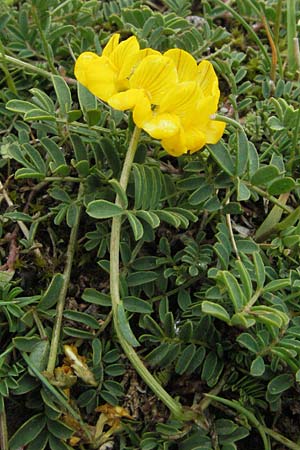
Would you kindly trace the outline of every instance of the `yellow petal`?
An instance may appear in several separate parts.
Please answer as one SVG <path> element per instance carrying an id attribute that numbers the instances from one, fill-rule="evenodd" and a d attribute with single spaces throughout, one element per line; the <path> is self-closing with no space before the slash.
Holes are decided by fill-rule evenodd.
<path id="1" fill-rule="evenodd" d="M 162 139 L 167 138 L 173 136 L 178 133 L 180 126 L 180 122 L 178 116 L 172 114 L 166 113 L 162 113 L 164 114 L 159 114 L 155 115 L 149 120 L 143 122 L 142 128 L 151 136 L 156 139 Z"/>
<path id="2" fill-rule="evenodd" d="M 204 132 L 197 127 L 191 127 L 187 129 L 185 129 L 185 131 L 186 145 L 190 153 L 193 153 L 201 149 L 206 143 L 206 136 Z"/>
<path id="3" fill-rule="evenodd" d="M 162 56 L 150 55 L 143 59 L 130 79 L 130 88 L 143 89 L 147 92 L 152 104 L 159 104 L 163 96 L 178 80 L 177 72 L 173 61 L 169 58 Z"/>
<path id="4" fill-rule="evenodd" d="M 164 53 L 164 56 L 168 57 L 172 59 L 176 67 L 178 74 L 178 78 L 180 82 L 191 81 L 195 80 L 197 78 L 197 74 L 198 70 L 196 60 L 187 52 L 181 49 L 171 49 Z"/>
<path id="5" fill-rule="evenodd" d="M 181 117 L 181 121 L 184 128 L 190 127 L 194 126 L 203 128 L 207 124 L 210 119 L 210 116 L 216 112 L 216 106 L 214 100 L 213 102 L 213 97 L 200 97 L 196 98 L 196 103 L 191 108 L 186 110 L 185 114 Z"/>
<path id="6" fill-rule="evenodd" d="M 142 96 L 143 96 L 143 92 L 141 90 L 137 89 L 129 89 L 129 90 L 122 92 L 116 94 L 109 98 L 108 103 L 109 105 L 115 109 L 120 110 L 125 110 L 134 108 L 136 104 L 140 101 Z"/>
<path id="7" fill-rule="evenodd" d="M 185 134 L 181 129 L 177 134 L 173 136 L 168 138 L 162 139 L 161 143 L 164 149 L 170 154 L 177 157 L 183 154 L 187 153 L 188 149 L 186 145 Z"/>
<path id="8" fill-rule="evenodd" d="M 104 48 L 102 52 L 102 56 L 110 57 L 111 54 L 119 44 L 120 34 L 116 33 L 117 34 L 112 35 L 108 42 Z"/>
<path id="9" fill-rule="evenodd" d="M 210 120 L 207 125 L 205 130 L 206 138 L 206 142 L 210 144 L 215 144 L 219 141 L 223 134 L 225 129 L 226 123 L 221 121 L 214 120 Z"/>
<path id="10" fill-rule="evenodd" d="M 209 61 L 205 60 L 198 65 L 198 71 L 197 80 L 205 96 L 218 96 L 217 101 L 218 103 L 219 96 L 218 79 L 212 64 Z"/>
<path id="11" fill-rule="evenodd" d="M 141 50 L 140 49 L 139 56 L 139 61 L 140 61 L 146 57 L 152 55 L 158 56 L 162 56 L 160 52 L 151 48 L 146 48 Z"/>
<path id="12" fill-rule="evenodd" d="M 186 115 L 191 113 L 195 109 L 202 99 L 200 90 L 196 82 L 190 82 L 180 83 L 171 88 L 162 99 L 159 108 L 159 112 L 171 112 L 177 115 L 182 118 Z"/>
<path id="13" fill-rule="evenodd" d="M 144 124 L 145 123 L 149 120 L 151 120 L 153 113 L 152 114 L 151 104 L 149 99 L 145 92 L 140 90 L 140 96 L 133 110 L 133 120 L 136 125 L 140 128 L 143 128 Z"/>
<path id="14" fill-rule="evenodd" d="M 133 66 L 135 65 L 138 58 L 139 48 L 139 44 L 135 36 L 132 36 L 119 44 L 113 51 L 110 55 L 109 58 L 112 63 L 116 68 L 118 72 L 119 79 L 127 78 L 131 73 Z"/>
<path id="15" fill-rule="evenodd" d="M 74 72 L 77 80 L 94 94 L 102 100 L 107 101 L 107 99 L 117 92 L 116 82 L 117 80 L 117 76 L 107 57 L 103 56 L 100 57 L 94 53 L 90 52 L 83 52 L 78 58 L 75 64 Z"/>

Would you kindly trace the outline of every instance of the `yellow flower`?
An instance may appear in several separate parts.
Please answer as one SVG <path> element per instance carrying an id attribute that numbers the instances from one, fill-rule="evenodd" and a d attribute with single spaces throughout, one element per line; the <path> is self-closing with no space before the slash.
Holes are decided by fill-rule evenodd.
<path id="1" fill-rule="evenodd" d="M 74 73 L 78 81 L 96 96 L 105 101 L 118 92 L 122 91 L 128 87 L 128 79 L 131 74 L 134 67 L 137 63 L 140 57 L 140 52 L 138 40 L 133 36 L 119 43 L 120 34 L 114 34 L 104 48 L 101 56 L 91 52 L 85 52 L 80 55 L 76 61 Z"/>
<path id="2" fill-rule="evenodd" d="M 90 52 L 86 52 L 79 56 L 75 66 L 75 74 L 78 81 L 88 88 L 91 92 L 117 110 L 133 109 L 133 120 L 138 127 L 143 129 L 155 139 L 160 139 L 162 144 L 166 151 L 173 155 L 178 156 L 187 152 L 194 152 L 200 149 L 207 143 L 215 143 L 222 137 L 226 123 L 212 119 L 217 110 L 220 93 L 218 85 L 218 80 L 213 67 L 209 61 L 203 61 L 198 64 L 191 54 L 181 49 L 172 49 L 162 54 L 149 48 L 140 50 L 137 39 L 133 37 L 119 43 L 120 34 L 115 34 L 111 38 L 100 56 Z"/>
<path id="3" fill-rule="evenodd" d="M 163 97 L 168 91 L 171 88 L 177 84 L 178 78 L 176 68 L 172 60 L 156 52 L 156 54 L 151 54 L 145 57 L 140 63 L 129 80 L 129 89 L 112 96 L 108 101 L 109 105 L 116 109 L 120 110 L 133 109 L 133 118 L 137 126 L 141 127 L 144 119 L 151 116 L 151 105 L 158 105 Z"/>
<path id="4" fill-rule="evenodd" d="M 178 156 L 189 151 L 192 153 L 200 149 L 207 143 L 216 143 L 221 137 L 225 128 L 225 122 L 211 120 L 214 114 L 216 113 L 220 94 L 217 77 L 211 63 L 203 60 L 198 66 L 194 58 L 188 53 L 179 49 L 173 49 L 166 52 L 164 56 L 172 60 L 176 68 L 179 83 L 171 86 L 166 92 L 153 110 L 141 100 L 134 111 L 133 117 L 136 124 L 153 137 L 161 140 L 162 145 L 168 153 Z"/>

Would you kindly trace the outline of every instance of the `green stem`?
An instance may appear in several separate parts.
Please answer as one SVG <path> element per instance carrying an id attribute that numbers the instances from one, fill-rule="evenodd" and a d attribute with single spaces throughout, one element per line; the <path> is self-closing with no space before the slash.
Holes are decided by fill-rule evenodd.
<path id="1" fill-rule="evenodd" d="M 273 439 L 282 444 L 286 447 L 292 450 L 299 450 L 299 443 L 295 443 L 277 432 L 265 427 L 265 433 L 272 437 Z"/>
<path id="2" fill-rule="evenodd" d="M 0 401 L 1 405 L 0 422 L 0 450 L 9 450 L 8 441 L 7 421 L 6 420 L 5 401 L 3 397 L 2 397 Z"/>
<path id="3" fill-rule="evenodd" d="M 29 73 L 35 73 L 40 75 L 46 78 L 51 78 L 51 73 L 47 71 L 29 63 L 23 61 L 3 53 L 0 57 L 0 61 L 3 60 L 9 63 L 12 63 L 13 65 L 22 69 L 28 70 Z"/>
<path id="4" fill-rule="evenodd" d="M 293 75 L 297 67 L 296 62 L 294 42 L 294 38 L 297 38 L 296 27 L 296 0 L 287 0 L 287 39 L 288 61 L 288 68 Z"/>
<path id="5" fill-rule="evenodd" d="M 121 224 L 122 216 L 113 217 L 112 224 L 110 250 L 110 290 L 112 302 L 113 319 L 115 329 L 117 336 L 125 354 L 137 372 L 143 380 L 155 394 L 169 409 L 176 418 L 184 420 L 189 420 L 196 414 L 191 412 L 189 416 L 183 412 L 182 406 L 170 396 L 153 376 L 145 366 L 133 348 L 124 337 L 122 329 L 119 322 L 117 313 L 120 302 L 119 279 L 119 262 L 120 240 Z M 136 127 L 133 133 L 125 159 L 120 179 L 120 186 L 126 191 L 127 186 L 130 173 L 136 150 L 141 130 Z M 121 205 L 121 201 L 118 194 L 115 201 L 115 205 Z"/>
<path id="6" fill-rule="evenodd" d="M 64 283 L 59 295 L 58 302 L 57 300 L 56 316 L 52 334 L 52 337 L 48 362 L 47 371 L 50 376 L 54 374 L 53 373 L 55 368 L 58 349 L 61 331 L 62 321 L 66 297 L 69 285 L 71 273 L 77 239 L 77 235 L 79 226 L 80 218 L 80 213 L 81 207 L 79 207 L 79 211 L 77 217 L 76 223 L 74 225 L 71 230 L 69 242 L 66 254 L 66 263 L 63 275 L 64 277 Z M 77 200 L 79 204 L 84 190 L 84 185 L 80 183 Z"/>
<path id="7" fill-rule="evenodd" d="M 217 114 L 215 114 L 214 119 L 217 120 L 225 122 L 239 129 L 244 132 L 244 128 L 243 127 L 238 121 L 228 117 Z"/>
<path id="8" fill-rule="evenodd" d="M 238 402 L 234 400 L 233 401 L 220 397 L 214 395 L 206 394 L 204 395 L 206 396 L 217 402 L 219 402 L 224 405 L 232 408 L 239 412 L 240 414 L 244 414 L 252 426 L 256 427 L 258 431 L 261 436 L 264 446 L 264 450 L 271 450 L 269 440 L 266 435 L 266 428 L 260 423 L 252 412 L 248 410 L 244 407 Z"/>
<path id="9" fill-rule="evenodd" d="M 266 198 L 274 204 L 281 208 L 283 210 L 288 213 L 291 213 L 292 211 L 293 210 L 289 207 L 280 202 L 277 198 L 271 195 L 267 192 L 260 188 L 256 186 L 255 186 L 249 182 L 244 181 L 244 182 L 248 187 L 262 196 Z"/>
<path id="10" fill-rule="evenodd" d="M 48 43 L 46 37 L 42 28 L 40 20 L 38 14 L 37 10 L 34 5 L 32 8 L 32 15 L 36 24 L 38 30 L 40 35 L 41 40 L 45 55 L 46 55 L 47 61 L 50 69 L 53 74 L 57 74 L 57 72 L 53 63 L 53 55 L 51 54 L 49 49 L 51 48 Z"/>
<path id="11" fill-rule="evenodd" d="M 38 370 L 29 357 L 25 352 L 21 352 L 21 354 L 28 366 L 45 387 L 57 400 L 80 424 L 82 429 L 89 440 L 92 440 L 91 432 L 89 428 L 83 421 L 80 415 L 77 410 L 73 409 L 69 401 L 58 389 L 54 387 L 42 373 Z"/>
<path id="12" fill-rule="evenodd" d="M 44 327 L 40 319 L 36 310 L 32 310 L 32 314 L 38 330 L 40 335 L 41 339 L 47 339 L 47 335 L 45 331 Z"/>
<path id="13" fill-rule="evenodd" d="M 276 12 L 274 28 L 274 42 L 277 48 L 278 48 L 279 40 L 280 27 L 281 23 L 282 11 L 282 6 L 283 0 L 277 0 Z"/>
<path id="14" fill-rule="evenodd" d="M 16 95 L 18 94 L 14 81 L 10 73 L 6 63 L 5 56 L 4 47 L 1 40 L 0 41 L 0 55 L 3 62 L 2 65 L 2 69 L 5 75 L 8 87 L 11 91 L 12 92 Z"/>
<path id="15" fill-rule="evenodd" d="M 294 154 L 297 152 L 297 156 L 299 156 L 298 143 L 299 135 L 300 117 L 300 106 L 298 110 L 296 122 L 293 134 L 292 149 L 292 150 Z"/>

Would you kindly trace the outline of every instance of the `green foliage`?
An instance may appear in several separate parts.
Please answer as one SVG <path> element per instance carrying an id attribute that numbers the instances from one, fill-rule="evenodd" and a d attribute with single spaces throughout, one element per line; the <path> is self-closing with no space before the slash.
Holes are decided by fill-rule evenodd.
<path id="1" fill-rule="evenodd" d="M 77 438 L 81 449 L 101 448 L 107 444 L 122 449 L 234 450 L 240 448 L 279 448 L 276 443 L 295 450 L 299 445 L 293 424 L 299 417 L 296 400 L 300 378 L 299 261 L 300 232 L 299 177 L 300 117 L 297 57 L 291 44 L 300 15 L 284 2 L 236 1 L 231 4 L 218 0 L 199 2 L 172 0 L 153 2 L 136 0 L 94 1 L 29 0 L 22 2 L 1 1 L 0 24 L 1 113 L 0 258 L 0 450 L 25 448 L 29 450 L 72 449 Z M 130 114 L 112 110 L 74 80 L 74 60 L 83 50 L 100 53 L 114 31 L 125 37 L 136 35 L 142 48 L 153 47 L 162 52 L 175 46 L 189 51 L 197 59 L 210 59 L 218 75 L 221 94 L 220 113 L 228 121 L 223 140 L 197 153 L 174 158 L 163 152 L 158 142 L 143 134 L 138 147 L 126 192 L 118 182 L 133 128 Z M 109 286 L 111 221 L 120 216 L 122 223 L 120 250 L 120 302 L 114 314 L 128 345 L 132 345 L 160 384 L 189 411 L 200 413 L 196 422 L 174 419 L 136 374 L 122 353 L 113 324 Z M 54 373 L 48 372 L 53 330 L 61 297 L 66 296 Z M 104 415 L 96 408 L 102 405 L 125 407 L 132 418 L 117 419 L 118 433 L 107 423 L 98 437 Z M 64 345 L 75 346 L 83 373 L 74 369 L 64 350 Z M 68 244 L 77 225 L 81 224 L 73 247 Z M 259 27 L 263 16 L 267 24 Z"/>

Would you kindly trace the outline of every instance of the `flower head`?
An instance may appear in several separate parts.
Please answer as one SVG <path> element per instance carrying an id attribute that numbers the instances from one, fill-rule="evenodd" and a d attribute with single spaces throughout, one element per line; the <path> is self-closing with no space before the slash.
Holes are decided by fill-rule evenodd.
<path id="1" fill-rule="evenodd" d="M 153 137 L 161 140 L 162 145 L 167 152 L 176 157 L 188 152 L 192 153 L 200 149 L 207 143 L 216 143 L 221 137 L 225 128 L 225 122 L 212 120 L 213 116 L 216 112 L 220 94 L 217 77 L 211 63 L 203 60 L 197 67 L 196 61 L 188 53 L 178 49 L 174 49 L 165 53 L 164 57 L 170 57 L 175 65 L 180 82 L 171 87 L 162 98 L 158 106 L 150 111 L 142 111 L 142 102 L 139 107 L 139 120 L 137 124 Z"/>
<path id="2" fill-rule="evenodd" d="M 139 58 L 139 44 L 135 36 L 133 36 L 120 43 L 119 42 L 120 34 L 114 34 L 104 48 L 101 56 L 91 52 L 83 52 L 76 61 L 74 73 L 78 81 L 103 101 L 107 101 L 113 95 L 127 88 L 128 86 L 128 79 L 131 74 L 133 69 Z"/>
<path id="3" fill-rule="evenodd" d="M 75 66 L 75 74 L 77 79 L 93 93 L 112 107 L 118 110 L 133 110 L 133 120 L 138 127 L 143 129 L 155 139 L 160 139 L 163 147 L 169 153 L 176 156 L 189 152 L 193 153 L 201 148 L 207 143 L 215 143 L 222 137 L 226 123 L 212 119 L 217 110 L 220 94 L 217 76 L 211 63 L 204 60 L 198 64 L 191 54 L 181 49 L 171 49 L 162 54 L 150 48 L 140 50 L 137 39 L 133 37 L 119 43 L 120 35 L 115 34 L 111 38 L 100 56 L 90 52 L 86 52 L 79 56 Z"/>

